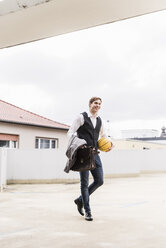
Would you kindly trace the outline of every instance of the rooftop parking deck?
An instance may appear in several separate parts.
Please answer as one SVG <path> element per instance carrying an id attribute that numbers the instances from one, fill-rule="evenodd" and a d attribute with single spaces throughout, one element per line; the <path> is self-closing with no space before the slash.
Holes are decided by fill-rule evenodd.
<path id="1" fill-rule="evenodd" d="M 166 174 L 162 174 L 146 174 L 139 177 L 106 179 L 104 185 L 91 196 L 91 204 L 94 221 L 90 222 L 85 221 L 83 217 L 77 213 L 76 206 L 72 201 L 79 195 L 79 184 L 34 184 L 8 185 L 6 189 L 0 194 L 0 247 L 9 248 L 69 248 L 100 248 L 104 247 L 117 248 L 166 248 Z"/>

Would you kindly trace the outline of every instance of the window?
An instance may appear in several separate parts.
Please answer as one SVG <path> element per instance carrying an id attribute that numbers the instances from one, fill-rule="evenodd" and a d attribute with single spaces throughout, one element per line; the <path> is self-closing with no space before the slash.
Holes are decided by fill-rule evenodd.
<path id="1" fill-rule="evenodd" d="M 35 148 L 38 149 L 54 149 L 58 148 L 58 139 L 46 138 L 36 138 L 35 143 Z"/>
<path id="2" fill-rule="evenodd" d="M 17 135 L 10 134 L 0 133 L 0 147 L 7 148 L 18 148 L 18 146 L 19 136 Z"/>
<path id="3" fill-rule="evenodd" d="M 15 141 L 10 141 L 10 145 L 11 143 L 10 148 L 17 148 L 17 142 Z"/>
<path id="4" fill-rule="evenodd" d="M 8 148 L 17 148 L 17 142 L 15 141 L 8 141 L 0 140 L 0 147 L 1 147 L 5 148 L 3 147 Z"/>
<path id="5" fill-rule="evenodd" d="M 56 142 L 57 141 L 53 140 L 51 142 L 51 147 L 52 149 L 56 148 Z"/>
<path id="6" fill-rule="evenodd" d="M 0 140 L 0 147 L 9 147 L 9 141 L 6 141 Z"/>

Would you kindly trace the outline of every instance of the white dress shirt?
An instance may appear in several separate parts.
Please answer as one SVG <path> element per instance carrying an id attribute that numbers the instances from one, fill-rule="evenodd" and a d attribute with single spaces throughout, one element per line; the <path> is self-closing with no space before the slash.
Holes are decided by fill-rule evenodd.
<path id="1" fill-rule="evenodd" d="M 69 138 L 73 135 L 77 135 L 77 133 L 76 133 L 80 126 L 82 126 L 84 123 L 84 118 L 82 114 L 79 114 L 76 119 L 75 119 L 68 132 L 67 135 Z M 89 116 L 94 127 L 95 129 L 96 125 L 97 119 L 98 116 L 93 116 L 90 112 L 86 113 L 88 114 L 88 118 Z M 102 137 L 107 137 L 106 132 L 105 134 L 105 129 L 103 123 L 102 121 L 102 123 L 99 135 Z"/>

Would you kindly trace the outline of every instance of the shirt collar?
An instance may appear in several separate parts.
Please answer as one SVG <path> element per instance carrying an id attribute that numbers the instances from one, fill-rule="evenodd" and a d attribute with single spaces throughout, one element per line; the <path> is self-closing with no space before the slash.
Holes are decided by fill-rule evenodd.
<path id="1" fill-rule="evenodd" d="M 94 116 L 92 115 L 90 111 L 87 112 L 88 116 L 88 117 L 92 117 L 95 118 L 93 117 L 97 118 L 98 116 L 98 114 Z"/>

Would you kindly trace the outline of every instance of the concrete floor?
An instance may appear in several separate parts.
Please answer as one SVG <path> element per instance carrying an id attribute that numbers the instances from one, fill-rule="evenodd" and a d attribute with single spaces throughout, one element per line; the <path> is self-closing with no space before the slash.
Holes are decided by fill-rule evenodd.
<path id="1" fill-rule="evenodd" d="M 83 217 L 79 215 L 73 202 L 79 191 L 79 184 L 55 184 L 33 185 L 8 185 L 6 190 L 0 194 L 0 247 L 7 248 L 85 248 L 100 248 L 104 247 L 117 248 L 166 248 L 166 174 L 151 174 L 133 178 L 109 179 L 105 180 L 105 184 L 92 195 L 91 200 L 91 204 L 94 221 L 90 222 L 85 221 Z"/>

